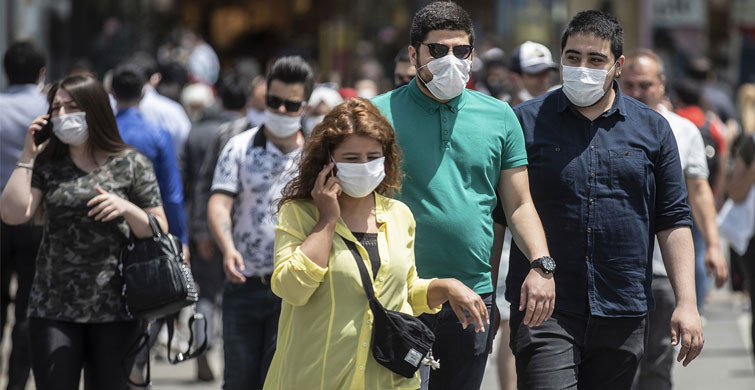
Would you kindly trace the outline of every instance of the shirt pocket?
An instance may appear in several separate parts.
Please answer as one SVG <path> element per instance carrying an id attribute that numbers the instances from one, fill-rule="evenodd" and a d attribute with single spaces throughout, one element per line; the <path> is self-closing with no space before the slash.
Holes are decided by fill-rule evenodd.
<path id="1" fill-rule="evenodd" d="M 532 196 L 536 198 L 561 198 L 574 192 L 577 157 L 577 149 L 573 147 L 547 144 L 549 145 L 542 145 L 535 149 L 534 153 L 528 156 L 529 162 L 528 166 Z"/>
<path id="2" fill-rule="evenodd" d="M 647 158 L 643 150 L 631 148 L 624 148 L 609 150 L 610 164 L 610 171 L 611 185 L 614 190 L 620 190 L 628 194 L 638 195 L 644 193 L 647 186 L 648 162 Z"/>

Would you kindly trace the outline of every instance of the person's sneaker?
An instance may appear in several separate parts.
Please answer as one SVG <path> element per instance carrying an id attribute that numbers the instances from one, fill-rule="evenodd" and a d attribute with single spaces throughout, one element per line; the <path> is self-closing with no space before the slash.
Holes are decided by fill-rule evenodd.
<path id="1" fill-rule="evenodd" d="M 197 381 L 211 382 L 215 380 L 215 377 L 207 355 L 206 353 L 205 353 L 197 357 Z"/>

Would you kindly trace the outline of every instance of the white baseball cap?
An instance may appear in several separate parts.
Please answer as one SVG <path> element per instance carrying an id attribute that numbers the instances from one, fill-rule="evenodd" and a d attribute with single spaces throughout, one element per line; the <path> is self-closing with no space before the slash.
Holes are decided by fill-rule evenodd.
<path id="1" fill-rule="evenodd" d="M 542 44 L 530 41 L 526 41 L 513 50 L 512 55 L 512 59 L 511 70 L 518 73 L 522 73 L 535 74 L 540 73 L 548 69 L 558 69 L 557 65 L 553 60 L 550 50 Z"/>

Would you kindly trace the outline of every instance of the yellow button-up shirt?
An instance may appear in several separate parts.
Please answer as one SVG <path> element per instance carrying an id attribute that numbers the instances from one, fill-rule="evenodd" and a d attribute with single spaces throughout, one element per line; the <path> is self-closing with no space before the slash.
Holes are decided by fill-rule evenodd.
<path id="1" fill-rule="evenodd" d="M 355 260 L 342 239 L 355 242 L 372 277 L 375 294 L 387 309 L 418 315 L 422 313 L 437 313 L 441 307 L 429 308 L 427 301 L 427 290 L 431 280 L 418 278 L 414 262 L 415 221 L 408 207 L 401 202 L 387 198 L 375 193 L 375 206 L 378 229 L 378 248 L 381 264 L 377 275 L 373 275 L 367 252 L 358 242 L 343 221 L 339 219 L 327 269 L 322 268 L 310 260 L 301 250 L 300 246 L 317 224 L 319 213 L 313 201 L 295 201 L 284 204 L 279 213 L 275 239 L 275 268 L 271 282 L 272 291 L 283 299 L 280 318 L 276 351 L 264 385 L 265 390 L 405 389 L 419 389 L 419 375 L 409 378 L 398 375 L 378 363 L 371 353 L 372 323 L 373 319 Z"/>

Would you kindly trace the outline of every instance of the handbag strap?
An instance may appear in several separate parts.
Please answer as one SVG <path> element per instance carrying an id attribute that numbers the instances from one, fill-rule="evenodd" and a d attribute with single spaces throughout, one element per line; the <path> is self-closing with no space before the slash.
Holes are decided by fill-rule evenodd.
<path id="1" fill-rule="evenodd" d="M 165 318 L 168 334 L 168 342 L 167 346 L 168 350 L 168 359 L 171 364 L 176 364 L 197 357 L 203 353 L 204 353 L 208 346 L 207 321 L 203 314 L 195 312 L 189 321 L 188 325 L 190 334 L 187 348 L 185 352 L 179 352 L 174 358 L 170 357 L 171 346 L 174 333 L 174 321 L 178 319 L 178 313 Z M 203 331 L 204 337 L 203 342 L 193 353 L 191 350 L 194 340 L 194 326 L 195 321 L 200 321 L 203 325 Z"/>
<path id="2" fill-rule="evenodd" d="M 161 235 L 162 234 L 162 230 L 160 228 L 155 216 L 154 215 L 150 213 L 145 211 L 148 217 L 149 223 L 152 233 L 152 235 L 156 237 Z"/>
<path id="3" fill-rule="evenodd" d="M 362 257 L 355 243 L 345 238 L 341 237 L 349 249 L 353 256 L 358 266 L 363 286 L 369 301 L 372 302 L 375 298 L 373 287 L 372 283 L 371 278 L 367 270 Z"/>

